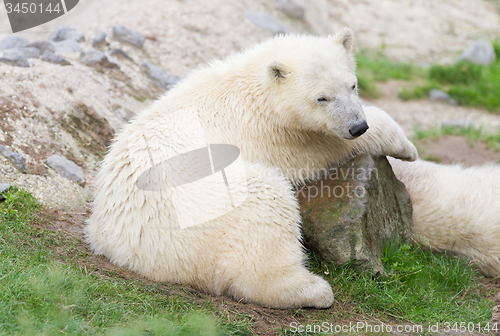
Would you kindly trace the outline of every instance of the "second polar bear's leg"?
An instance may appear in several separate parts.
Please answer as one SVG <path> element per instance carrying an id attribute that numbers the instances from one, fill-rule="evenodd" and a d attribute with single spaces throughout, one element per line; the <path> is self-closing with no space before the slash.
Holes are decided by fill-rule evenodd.
<path id="1" fill-rule="evenodd" d="M 228 282 L 223 285 L 225 293 L 234 297 L 235 299 L 275 308 L 308 307 L 327 308 L 333 303 L 333 292 L 328 282 L 318 276 L 312 274 L 305 268 L 305 255 L 301 241 L 299 208 L 290 183 L 275 170 L 254 164 L 247 164 L 246 168 L 248 188 L 248 196 L 245 202 L 233 211 L 215 220 L 224 228 L 220 233 L 220 241 L 216 242 L 218 253 L 216 280 L 218 276 Z"/>
<path id="2" fill-rule="evenodd" d="M 409 161 L 413 161 L 418 158 L 418 154 L 416 148 L 407 138 L 403 130 L 386 112 L 376 107 L 370 106 L 364 106 L 363 108 L 369 128 L 366 133 L 353 140 L 343 140 L 347 147 L 351 147 L 355 153 L 367 153 L 373 155 L 382 155 L 389 156 Z"/>

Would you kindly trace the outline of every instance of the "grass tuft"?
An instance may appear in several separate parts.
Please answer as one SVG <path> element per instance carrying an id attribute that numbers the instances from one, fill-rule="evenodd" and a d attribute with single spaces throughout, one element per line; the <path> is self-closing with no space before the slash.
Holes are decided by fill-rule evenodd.
<path id="1" fill-rule="evenodd" d="M 464 136 L 468 139 L 469 143 L 473 146 L 477 141 L 482 142 L 489 148 L 496 151 L 500 151 L 500 133 L 492 133 L 486 132 L 481 128 L 477 128 L 470 126 L 466 128 L 461 127 L 445 126 L 427 129 L 415 128 L 414 131 L 416 140 L 420 140 L 429 139 L 437 140 L 444 136 L 448 135 L 459 136 Z"/>
<path id="2" fill-rule="evenodd" d="M 360 91 L 360 95 L 369 98 L 377 98 L 380 94 L 376 86 L 376 82 L 385 82 L 390 79 L 403 80 L 411 80 L 414 76 L 416 74 L 420 73 L 420 69 L 413 65 L 402 62 L 395 62 L 390 60 L 381 53 L 371 54 L 365 51 L 356 54 L 358 83 Z"/>
<path id="3" fill-rule="evenodd" d="M 467 85 L 480 81 L 482 79 L 483 71 L 483 66 L 470 62 L 463 61 L 454 64 L 448 65 L 433 65 L 429 70 L 429 79 L 434 80 L 442 84 Z"/>
<path id="4" fill-rule="evenodd" d="M 433 89 L 441 87 L 440 86 L 440 85 L 434 82 L 430 82 L 423 85 L 418 86 L 412 90 L 410 90 L 406 89 L 406 88 L 399 92 L 398 97 L 404 101 L 421 99 L 429 96 L 429 92 Z"/>
<path id="5" fill-rule="evenodd" d="M 475 64 L 471 62 L 463 61 L 447 65 L 433 65 L 428 70 L 407 63 L 391 61 L 381 53 L 370 53 L 363 51 L 357 55 L 358 68 L 357 72 L 360 91 L 360 95 L 369 98 L 378 98 L 380 94 L 376 82 L 384 82 L 390 79 L 409 81 L 416 79 L 425 82 L 412 89 L 404 89 L 399 93 L 399 97 L 404 100 L 428 98 L 429 91 L 434 88 L 447 92 L 459 105 L 483 108 L 495 113 L 500 112 L 500 64 L 500 39 L 492 41 L 497 57 L 493 63 L 487 66 Z"/>

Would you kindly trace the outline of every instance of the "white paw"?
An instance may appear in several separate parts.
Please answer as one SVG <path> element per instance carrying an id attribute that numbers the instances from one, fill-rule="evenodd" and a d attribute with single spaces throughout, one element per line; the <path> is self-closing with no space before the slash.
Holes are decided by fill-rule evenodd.
<path id="1" fill-rule="evenodd" d="M 311 289 L 311 298 L 309 301 L 309 306 L 317 308 L 329 308 L 333 304 L 334 300 L 334 295 L 331 287 L 329 283 L 321 277 L 317 276 L 316 280 Z"/>
<path id="2" fill-rule="evenodd" d="M 389 155 L 392 156 L 392 157 L 406 161 L 416 161 L 418 158 L 418 152 L 415 146 L 410 141 L 406 140 L 405 140 L 402 145 L 400 149 L 398 149 L 394 155 Z"/>

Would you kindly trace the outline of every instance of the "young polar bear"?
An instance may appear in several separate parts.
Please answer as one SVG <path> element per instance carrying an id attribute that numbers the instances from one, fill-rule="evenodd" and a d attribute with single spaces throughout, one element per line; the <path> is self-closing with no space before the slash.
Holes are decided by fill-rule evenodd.
<path id="1" fill-rule="evenodd" d="M 352 47 L 354 38 L 351 29 L 345 28 L 329 38 L 290 35 L 273 37 L 249 50 L 195 71 L 153 105 L 125 126 L 112 145 L 99 173 L 93 212 L 86 227 L 86 234 L 93 249 L 116 264 L 130 269 L 154 280 L 187 284 L 216 295 L 229 295 L 238 300 L 275 308 L 307 307 L 328 308 L 333 302 L 332 289 L 324 279 L 309 272 L 305 266 L 305 254 L 301 244 L 300 215 L 292 184 L 316 178 L 318 172 L 362 152 L 374 155 L 387 155 L 406 160 L 417 160 L 417 151 L 398 125 L 382 110 L 372 107 L 362 108 L 358 96 Z M 217 144 L 233 144 L 241 163 L 240 169 L 215 169 L 214 149 Z M 207 151 L 213 174 L 205 174 L 201 151 Z"/>
<path id="2" fill-rule="evenodd" d="M 497 164 L 479 167 L 463 168 L 458 165 L 441 165 L 420 160 L 413 162 L 404 162 L 397 160 L 389 159 L 397 178 L 403 182 L 411 196 L 413 207 L 413 238 L 435 251 L 448 251 L 459 255 L 476 263 L 483 274 L 494 277 L 500 275 L 500 168 Z"/>

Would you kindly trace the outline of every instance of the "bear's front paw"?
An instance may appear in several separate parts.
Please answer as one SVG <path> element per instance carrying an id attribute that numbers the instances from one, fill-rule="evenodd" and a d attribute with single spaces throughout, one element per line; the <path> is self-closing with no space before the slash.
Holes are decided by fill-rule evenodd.
<path id="1" fill-rule="evenodd" d="M 392 157 L 406 161 L 416 161 L 418 158 L 418 152 L 414 144 L 407 140 L 403 143 L 401 150 L 400 148 L 395 155 L 391 155 Z"/>

